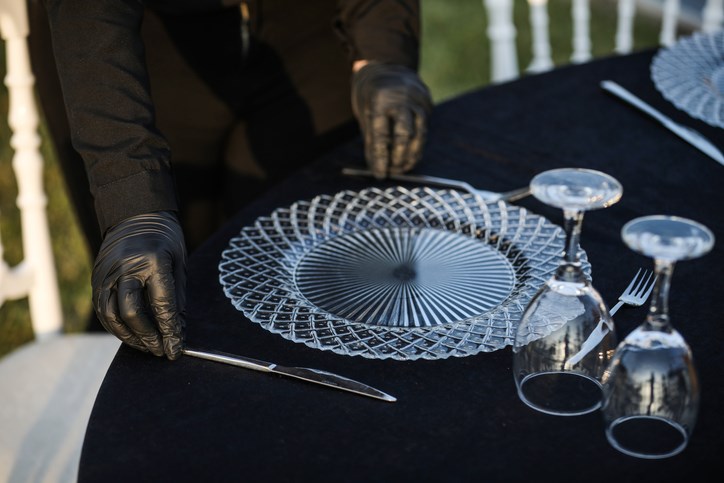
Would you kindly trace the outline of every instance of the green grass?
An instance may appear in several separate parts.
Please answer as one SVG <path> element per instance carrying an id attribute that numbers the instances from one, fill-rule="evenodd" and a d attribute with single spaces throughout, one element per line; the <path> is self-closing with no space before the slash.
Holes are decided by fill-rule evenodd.
<path id="1" fill-rule="evenodd" d="M 429 86 L 436 102 L 485 85 L 489 83 L 489 47 L 485 30 L 486 21 L 483 0 L 422 0 L 422 33 L 421 75 Z M 65 329 L 70 332 L 83 331 L 91 309 L 89 284 L 91 263 L 81 234 L 69 204 L 65 187 L 55 160 L 53 147 L 41 126 L 45 164 L 44 180 L 49 199 L 48 212 L 62 300 Z M 22 259 L 19 216 L 15 204 L 17 193 L 12 167 L 12 150 L 9 145 L 10 131 L 7 124 L 7 93 L 3 86 L 0 90 L 0 229 L 5 251 L 5 259 L 11 267 Z M 33 338 L 26 300 L 7 301 L 0 309 L 0 357 Z M 571 52 L 571 0 L 549 0 L 550 25 L 556 26 L 551 33 L 551 42 L 554 48 L 554 60 L 558 66 L 567 63 Z M 615 5 L 612 0 L 593 0 L 591 29 L 594 57 L 610 55 L 613 48 L 615 17 Z M 519 64 L 522 72 L 530 61 L 530 34 L 525 26 L 529 25 L 525 0 L 515 0 L 515 14 L 518 27 Z M 635 27 L 635 49 L 657 46 L 658 21 L 638 15 Z M 5 77 L 4 47 L 0 51 L 0 76 Z"/>
<path id="2" fill-rule="evenodd" d="M 420 73 L 430 88 L 434 99 L 438 102 L 466 91 L 488 84 L 490 80 L 490 46 L 486 35 L 487 15 L 482 0 L 422 0 L 422 48 Z M 616 18 L 616 0 L 591 0 L 591 19 L 590 26 L 593 57 L 611 56 L 614 47 Z M 568 64 L 572 50 L 571 0 L 549 0 L 548 9 L 553 61 L 557 65 Z M 516 40 L 520 73 L 524 72 L 532 57 L 527 0 L 514 0 L 514 13 L 517 32 Z M 634 50 L 657 46 L 661 21 L 640 14 L 635 17 L 634 36 Z"/>

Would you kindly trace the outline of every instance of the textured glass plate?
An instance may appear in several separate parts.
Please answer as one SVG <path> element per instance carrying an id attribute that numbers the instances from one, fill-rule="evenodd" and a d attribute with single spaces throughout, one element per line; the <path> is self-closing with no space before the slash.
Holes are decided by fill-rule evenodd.
<path id="1" fill-rule="evenodd" d="M 651 77 L 656 87 L 667 100 L 693 117 L 716 127 L 724 128 L 724 29 L 713 33 L 698 32 L 682 39 L 670 47 L 659 51 L 652 60 L 651 69 Z"/>
<path id="2" fill-rule="evenodd" d="M 473 195 L 452 190 L 392 188 L 385 190 L 373 188 L 357 192 L 345 191 L 332 196 L 325 195 L 275 210 L 270 216 L 257 219 L 253 226 L 244 227 L 224 251 L 219 267 L 221 285 L 234 306 L 252 321 L 285 338 L 318 349 L 370 358 L 407 360 L 458 357 L 497 350 L 511 344 L 522 312 L 539 287 L 552 275 L 560 259 L 565 241 L 562 229 L 542 217 L 503 202 L 488 203 Z M 585 253 L 581 253 L 585 271 L 591 273 Z"/>

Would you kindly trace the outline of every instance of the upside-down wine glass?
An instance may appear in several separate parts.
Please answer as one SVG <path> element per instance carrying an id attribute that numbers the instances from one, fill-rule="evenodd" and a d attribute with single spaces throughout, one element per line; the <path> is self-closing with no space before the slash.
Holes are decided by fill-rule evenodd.
<path id="1" fill-rule="evenodd" d="M 564 168 L 547 171 L 535 176 L 531 182 L 531 193 L 540 201 L 562 209 L 564 214 L 566 238 L 564 255 L 553 277 L 546 282 L 528 304 L 519 324 L 513 344 L 513 366 L 514 378 L 520 399 L 531 408 L 549 414 L 567 416 L 585 414 L 598 409 L 602 402 L 601 378 L 617 344 L 614 326 L 606 305 L 583 271 L 579 256 L 579 242 L 584 212 L 611 206 L 622 197 L 622 186 L 616 179 L 602 172 L 586 169 Z"/>
<path id="2" fill-rule="evenodd" d="M 714 236 L 708 228 L 694 221 L 683 218 L 657 215 L 638 218 L 627 223 L 622 230 L 622 239 L 634 251 L 653 258 L 658 277 L 653 290 L 649 312 L 644 322 L 630 333 L 618 346 L 603 379 L 604 399 L 602 409 L 608 439 L 614 448 L 626 454 L 640 458 L 657 459 L 676 455 L 685 449 L 696 421 L 699 401 L 699 383 L 690 348 L 682 336 L 670 323 L 668 305 L 670 282 L 676 261 L 692 259 L 706 254 L 714 246 Z"/>

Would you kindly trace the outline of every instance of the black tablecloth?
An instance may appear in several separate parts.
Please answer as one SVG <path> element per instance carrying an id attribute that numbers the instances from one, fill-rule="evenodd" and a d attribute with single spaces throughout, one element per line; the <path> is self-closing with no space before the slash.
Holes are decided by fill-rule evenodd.
<path id="1" fill-rule="evenodd" d="M 221 252 L 245 224 L 297 200 L 371 185 L 371 180 L 340 176 L 341 166 L 363 166 L 361 142 L 345 146 L 296 175 L 238 215 L 191 257 L 189 271 L 188 344 L 296 366 L 317 367 L 358 379 L 395 395 L 399 401 L 391 404 L 303 382 L 186 357 L 173 363 L 121 347 L 101 387 L 88 427 L 80 467 L 80 481 L 522 481 L 674 481 L 694 475 L 724 473 L 723 378 L 724 305 L 722 271 L 724 256 L 724 224 L 722 220 L 724 168 L 645 116 L 599 89 L 599 80 L 613 79 L 677 120 L 695 127 L 724 149 L 724 133 L 678 111 L 657 93 L 648 74 L 652 52 L 601 60 L 471 92 L 437 106 L 432 118 L 426 153 L 416 172 L 464 179 L 481 188 L 501 191 L 523 186 L 537 173 L 555 167 L 586 167 L 608 172 L 625 186 L 622 201 L 610 208 L 585 214 L 582 242 L 592 266 L 593 283 L 611 306 L 638 267 L 651 268 L 652 261 L 628 250 L 619 237 L 623 223 L 638 216 L 662 213 L 687 217 L 706 224 L 721 241 L 709 255 L 676 266 L 669 305 L 673 323 L 691 345 L 700 377 L 702 397 L 698 421 L 687 450 L 667 460 L 649 461 L 624 456 L 608 446 L 599 412 L 577 417 L 552 417 L 531 410 L 518 399 L 511 374 L 511 348 L 460 358 L 412 361 L 374 360 L 312 349 L 268 332 L 244 317 L 224 295 L 217 276 Z M 614 317 L 620 339 L 643 320 L 647 309 L 626 307 Z M 530 198 L 518 203 L 560 225 L 562 213 Z"/>

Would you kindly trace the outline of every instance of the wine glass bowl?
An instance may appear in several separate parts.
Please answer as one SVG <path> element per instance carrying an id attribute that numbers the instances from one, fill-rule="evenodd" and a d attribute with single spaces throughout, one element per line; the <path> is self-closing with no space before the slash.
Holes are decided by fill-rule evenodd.
<path id="1" fill-rule="evenodd" d="M 549 205 L 562 209 L 575 209 L 587 211 L 608 207 L 620 200 L 622 193 L 622 187 L 616 179 L 604 173 L 594 170 L 578 168 L 561 168 L 543 172 L 535 176 L 531 181 L 530 186 L 532 195 L 540 201 Z"/>
<path id="2" fill-rule="evenodd" d="M 565 222 L 566 242 L 564 254 L 556 272 L 536 294 L 526 308 L 517 329 L 513 345 L 513 374 L 520 399 L 530 407 L 541 412 L 557 415 L 577 415 L 589 413 L 600 408 L 602 397 L 600 380 L 617 343 L 613 323 L 603 300 L 582 271 L 579 261 L 579 240 L 584 212 L 610 206 L 620 199 L 623 191 L 619 182 L 605 173 L 588 169 L 564 168 L 539 173 L 531 182 L 531 193 L 540 201 L 563 210 Z"/>
<path id="3" fill-rule="evenodd" d="M 634 219 L 624 226 L 621 234 L 624 241 L 631 249 L 654 259 L 657 278 L 648 315 L 643 323 L 629 334 L 617 347 L 603 378 L 604 399 L 602 409 L 607 438 L 613 447 L 626 454 L 640 458 L 657 459 L 673 456 L 685 449 L 697 418 L 700 388 L 691 350 L 682 336 L 670 323 L 668 307 L 669 287 L 674 265 L 677 261 L 692 259 L 706 254 L 714 246 L 714 236 L 708 228 L 694 221 L 683 218 L 657 215 Z"/>
<path id="4" fill-rule="evenodd" d="M 674 216 L 654 215 L 638 218 L 627 223 L 622 230 L 622 237 L 624 241 L 632 250 L 651 258 L 676 261 L 698 258 L 710 251 L 714 243 L 714 236 L 708 228 L 694 221 Z"/>

